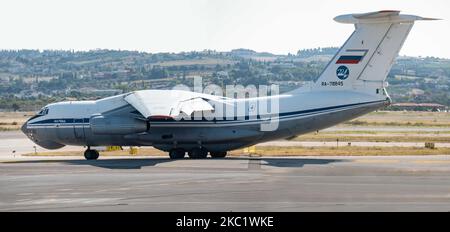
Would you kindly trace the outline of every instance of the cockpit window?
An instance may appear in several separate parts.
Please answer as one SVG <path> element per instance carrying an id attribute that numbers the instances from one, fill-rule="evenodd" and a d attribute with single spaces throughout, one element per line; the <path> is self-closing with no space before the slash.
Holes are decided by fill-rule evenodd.
<path id="1" fill-rule="evenodd" d="M 40 116 L 47 115 L 49 111 L 49 109 L 47 107 L 45 107 L 41 109 L 41 110 L 36 114 Z"/>
<path id="2" fill-rule="evenodd" d="M 48 107 L 45 107 L 41 109 L 38 113 L 29 119 L 29 120 L 33 120 L 34 119 L 48 114 L 49 110 Z"/>

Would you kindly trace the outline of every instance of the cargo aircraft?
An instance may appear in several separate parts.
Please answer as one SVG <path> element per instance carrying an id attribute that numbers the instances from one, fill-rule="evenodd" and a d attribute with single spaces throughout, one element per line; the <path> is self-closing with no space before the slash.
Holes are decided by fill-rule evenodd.
<path id="1" fill-rule="evenodd" d="M 314 83 L 282 94 L 249 98 L 232 98 L 198 92 L 179 90 L 141 90 L 93 101 L 70 101 L 54 103 L 45 106 L 22 126 L 22 131 L 35 143 L 47 149 L 57 149 L 67 145 L 76 145 L 88 147 L 84 154 L 86 159 L 97 159 L 100 153 L 91 147 L 102 146 L 151 146 L 169 153 L 170 159 L 183 159 L 187 153 L 190 158 L 205 158 L 209 155 L 213 158 L 224 158 L 228 151 L 267 141 L 286 138 L 326 128 L 371 112 L 390 104 L 391 100 L 386 90 L 387 84 L 385 80 L 403 44 L 415 21 L 434 19 L 402 14 L 398 11 L 387 10 L 367 13 L 349 14 L 335 17 L 335 21 L 348 24 L 354 24 L 355 30 L 331 60 Z M 270 113 L 262 110 L 261 102 L 272 104 Z M 222 113 L 225 117 L 205 117 L 218 112 Z"/>

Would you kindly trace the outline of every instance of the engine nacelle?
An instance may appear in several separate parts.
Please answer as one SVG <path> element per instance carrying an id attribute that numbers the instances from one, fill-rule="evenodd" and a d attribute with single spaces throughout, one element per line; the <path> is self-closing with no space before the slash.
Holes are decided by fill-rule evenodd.
<path id="1" fill-rule="evenodd" d="M 95 116 L 90 119 L 91 130 L 93 134 L 112 134 L 121 135 L 137 133 L 144 132 L 148 130 L 148 122 L 144 120 L 139 120 L 139 119 L 123 117 L 112 116 L 108 116 L 98 115 L 100 116 Z"/>

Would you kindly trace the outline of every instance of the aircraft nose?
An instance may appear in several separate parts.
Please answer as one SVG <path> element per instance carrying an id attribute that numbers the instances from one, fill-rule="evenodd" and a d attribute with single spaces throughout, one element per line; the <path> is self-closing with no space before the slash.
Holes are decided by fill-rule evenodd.
<path id="1" fill-rule="evenodd" d="M 27 123 L 29 122 L 26 122 L 22 125 L 21 130 L 22 132 L 27 135 L 28 130 L 27 127 Z"/>

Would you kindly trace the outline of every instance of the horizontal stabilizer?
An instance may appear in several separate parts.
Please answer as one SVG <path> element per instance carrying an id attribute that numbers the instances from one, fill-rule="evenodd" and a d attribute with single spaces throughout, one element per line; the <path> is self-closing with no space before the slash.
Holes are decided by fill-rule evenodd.
<path id="1" fill-rule="evenodd" d="M 354 24 L 361 23 L 401 23 L 412 22 L 418 20 L 440 20 L 433 18 L 428 18 L 412 15 L 406 15 L 400 14 L 400 11 L 392 10 L 384 10 L 382 11 L 378 11 L 365 13 L 351 14 L 341 15 L 334 18 L 335 21 L 342 23 Z"/>
<path id="2" fill-rule="evenodd" d="M 353 14 L 354 19 L 355 18 L 362 19 L 372 19 L 386 17 L 398 16 L 400 12 L 401 11 L 391 10 L 382 10 L 384 11 L 367 12 L 369 13 Z"/>

